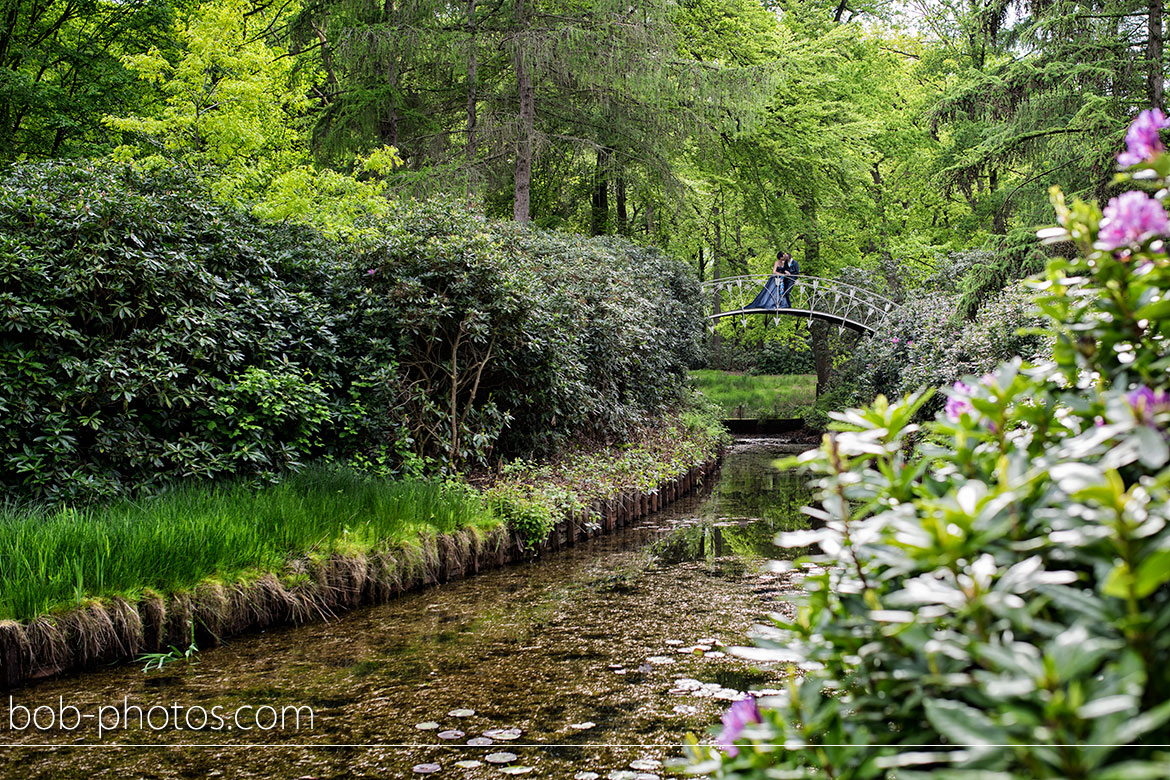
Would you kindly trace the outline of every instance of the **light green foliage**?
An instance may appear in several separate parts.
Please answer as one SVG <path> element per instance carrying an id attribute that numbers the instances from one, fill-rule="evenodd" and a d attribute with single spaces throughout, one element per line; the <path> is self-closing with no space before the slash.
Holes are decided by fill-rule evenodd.
<path id="1" fill-rule="evenodd" d="M 401 162 L 393 148 L 375 148 L 367 157 L 352 159 L 355 176 L 330 170 L 318 171 L 312 164 L 304 128 L 312 104 L 307 92 L 319 75 L 310 60 L 293 56 L 285 39 L 277 34 L 298 10 L 295 4 L 257 6 L 252 0 L 218 0 L 194 5 L 175 32 L 183 54 L 174 60 L 158 49 L 123 57 L 123 64 L 154 88 L 154 100 L 143 105 L 147 112 L 123 115 L 107 114 L 102 121 L 125 141 L 113 154 L 119 159 L 141 159 L 147 166 L 175 158 L 207 174 L 216 198 L 233 205 L 252 208 L 261 217 L 308 222 L 332 236 L 351 236 L 360 217 L 385 214 L 388 206 L 382 176 Z"/>
<path id="2" fill-rule="evenodd" d="M 1170 323 L 1165 296 L 1170 287 L 1170 258 L 1160 235 L 1109 252 L 1096 244 L 1101 212 L 1053 191 L 1060 226 L 1049 238 L 1074 243 L 1076 257 L 1052 259 L 1036 287 L 1048 328 L 1057 334 L 1051 359 L 1028 365 L 1017 358 L 946 390 L 946 411 L 921 427 L 915 421 L 930 391 L 836 415 L 835 432 L 799 460 L 811 472 L 819 504 L 806 510 L 822 527 L 777 536 L 782 547 L 818 546 L 818 553 L 802 560 L 804 596 L 792 621 L 774 618 L 751 655 L 794 665 L 786 693 L 765 702 L 761 723 L 742 729 L 737 757 L 695 746 L 693 772 L 724 778 L 831 776 L 838 778 L 1150 778 L 1170 775 L 1170 755 L 1162 745 L 1170 717 L 1170 389 Z M 1163 182 L 1170 166 L 1165 153 L 1150 168 Z"/>

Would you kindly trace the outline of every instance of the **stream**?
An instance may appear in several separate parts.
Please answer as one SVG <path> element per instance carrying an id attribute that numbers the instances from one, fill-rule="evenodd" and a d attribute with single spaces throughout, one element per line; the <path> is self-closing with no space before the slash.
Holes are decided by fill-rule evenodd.
<path id="1" fill-rule="evenodd" d="M 123 665 L 25 687 L 0 704 L 1 778 L 450 778 L 479 780 L 516 774 L 527 777 L 644 780 L 666 775 L 661 763 L 681 755 L 679 744 L 689 732 L 704 740 L 726 706 L 749 690 L 780 685 L 774 674 L 728 654 L 724 647 L 745 644 L 750 627 L 768 612 L 790 612 L 790 587 L 763 565 L 781 553 L 770 542 L 776 531 L 807 527 L 798 508 L 809 501 L 803 478 L 774 464 L 794 448 L 764 439 L 737 441 L 724 456 L 721 478 L 703 494 L 688 497 L 626 529 L 538 560 L 422 591 L 321 622 L 244 636 L 146 673 L 140 665 Z"/>

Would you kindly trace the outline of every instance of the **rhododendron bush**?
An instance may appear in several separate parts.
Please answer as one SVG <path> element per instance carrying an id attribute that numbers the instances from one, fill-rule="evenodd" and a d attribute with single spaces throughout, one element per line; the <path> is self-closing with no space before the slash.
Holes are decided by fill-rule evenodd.
<path id="1" fill-rule="evenodd" d="M 941 391 L 942 407 L 932 421 L 918 426 L 914 415 L 933 394 L 929 389 L 840 414 L 820 449 L 800 456 L 818 491 L 813 530 L 779 535 L 782 547 L 815 546 L 819 553 L 793 564 L 806 592 L 793 620 L 774 618 L 745 653 L 788 676 L 787 692 L 726 717 L 717 745 L 691 747 L 691 772 L 730 778 L 1085 778 L 1121 780 L 1170 777 L 1170 569 L 1170 265 L 1166 247 L 1170 226 L 1163 202 L 1170 161 L 1157 134 L 1167 123 L 1158 111 L 1136 120 L 1121 159 L 1123 190 L 1102 209 L 1052 193 L 1059 226 L 1041 231 L 1042 240 L 1076 242 L 1076 258 L 1055 258 L 1032 287 L 1054 340 L 1050 361 L 1007 361 L 984 375 L 967 376 Z"/>

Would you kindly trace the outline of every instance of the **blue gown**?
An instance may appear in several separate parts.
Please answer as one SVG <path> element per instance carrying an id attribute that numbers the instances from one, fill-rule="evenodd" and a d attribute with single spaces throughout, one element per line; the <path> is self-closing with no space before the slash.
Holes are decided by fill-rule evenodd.
<path id="1" fill-rule="evenodd" d="M 783 299 L 780 282 L 781 278 L 777 276 L 771 276 L 765 283 L 762 289 L 751 303 L 744 308 L 753 309 L 770 309 L 787 308 L 787 303 Z"/>

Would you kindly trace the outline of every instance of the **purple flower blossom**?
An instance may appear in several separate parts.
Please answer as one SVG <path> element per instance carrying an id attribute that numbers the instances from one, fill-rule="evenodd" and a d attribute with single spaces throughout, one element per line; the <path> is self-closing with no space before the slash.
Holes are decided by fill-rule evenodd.
<path id="1" fill-rule="evenodd" d="M 370 269 L 366 272 L 370 275 L 374 275 L 376 273 L 376 269 Z"/>
<path id="2" fill-rule="evenodd" d="M 1133 411 L 1137 419 L 1147 425 L 1154 425 L 1154 415 L 1164 412 L 1170 412 L 1170 395 L 1164 390 L 1154 390 L 1143 385 L 1126 394 L 1125 399 Z"/>
<path id="3" fill-rule="evenodd" d="M 722 717 L 723 729 L 717 740 L 719 745 L 728 755 L 733 757 L 738 754 L 738 749 L 734 743 L 740 736 L 745 726 L 752 723 L 762 723 L 762 717 L 755 699 L 750 698 L 735 702 L 726 710 Z"/>
<path id="4" fill-rule="evenodd" d="M 1127 149 L 1117 156 L 1118 164 L 1123 167 L 1129 167 L 1145 161 L 1165 150 L 1160 138 L 1159 130 L 1168 127 L 1170 123 L 1159 108 L 1143 110 L 1130 126 L 1126 136 Z"/>
<path id="5" fill-rule="evenodd" d="M 1170 234 L 1170 219 L 1161 203 L 1144 192 L 1130 191 L 1111 199 L 1104 210 L 1098 237 L 1098 247 L 1107 250 L 1113 250 L 1132 245 L 1139 245 L 1152 238 Z"/>
<path id="6" fill-rule="evenodd" d="M 952 388 L 952 393 L 947 401 L 944 409 L 946 417 L 952 421 L 957 422 L 961 419 L 962 414 L 973 411 L 973 407 L 966 396 L 971 392 L 972 388 L 961 381 L 956 381 Z"/>
<path id="7" fill-rule="evenodd" d="M 892 339 L 892 343 L 897 344 L 899 343 L 899 338 L 897 337 L 893 337 Z"/>

